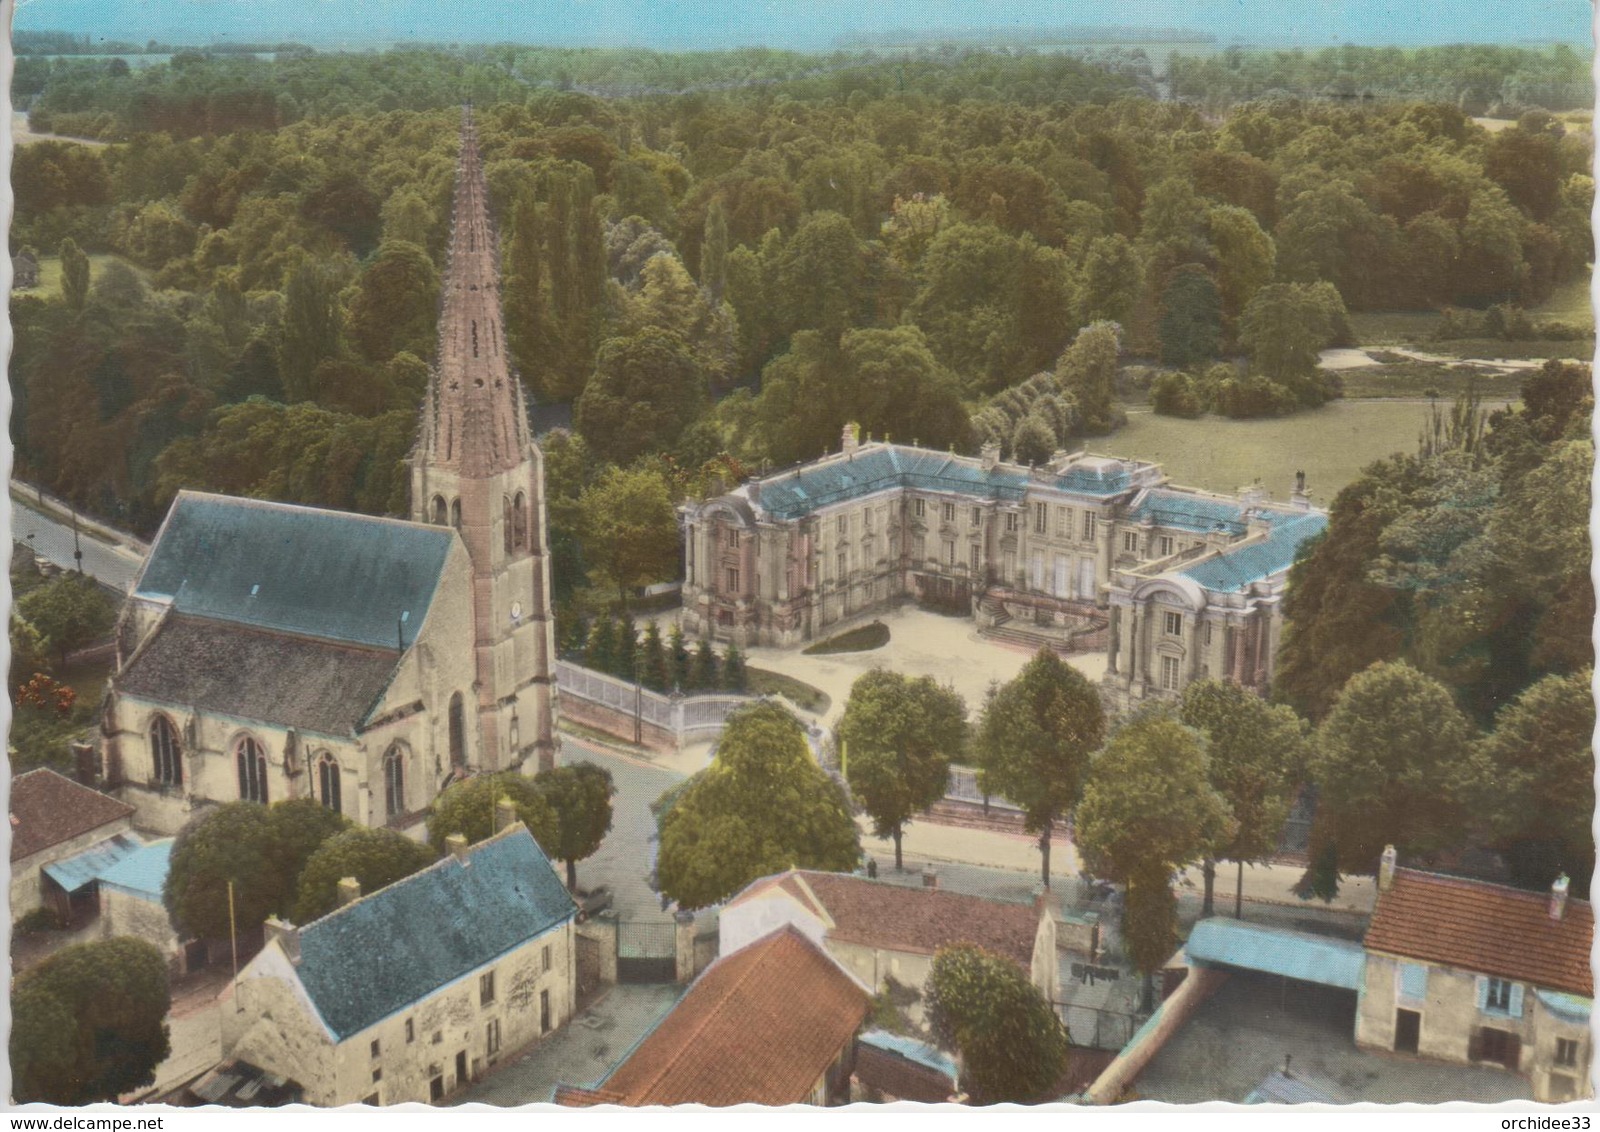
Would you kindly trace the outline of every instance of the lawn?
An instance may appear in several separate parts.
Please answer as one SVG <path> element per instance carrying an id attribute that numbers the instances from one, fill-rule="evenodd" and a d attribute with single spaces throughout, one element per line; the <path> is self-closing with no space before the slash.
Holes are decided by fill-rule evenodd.
<path id="1" fill-rule="evenodd" d="M 1351 312 L 1349 322 L 1359 346 L 1403 345 L 1464 357 L 1553 357 L 1586 356 L 1592 351 L 1593 342 L 1475 340 L 1435 341 L 1432 336 L 1442 316 L 1435 310 L 1371 311 Z M 1595 325 L 1590 293 L 1590 277 L 1586 275 L 1558 287 L 1544 303 L 1526 309 L 1533 322 L 1560 321 L 1592 331 Z"/>
<path id="2" fill-rule="evenodd" d="M 815 643 L 802 650 L 805 655 L 825 655 L 849 652 L 869 651 L 886 645 L 890 638 L 890 630 L 882 622 L 874 621 L 870 623 Z"/>
<path id="3" fill-rule="evenodd" d="M 787 675 L 756 667 L 750 665 L 747 669 L 749 691 L 758 694 L 773 694 L 782 695 L 801 709 L 816 715 L 825 715 L 831 703 L 830 697 L 819 689 Z"/>
<path id="4" fill-rule="evenodd" d="M 1238 421 L 1209 416 L 1191 421 L 1145 413 L 1130 414 L 1126 426 L 1093 446 L 1100 452 L 1161 462 L 1174 483 L 1230 494 L 1259 478 L 1277 500 L 1286 499 L 1296 471 L 1305 470 L 1313 500 L 1324 506 L 1368 464 L 1396 452 L 1415 452 L 1428 405 L 1405 401 L 1373 402 L 1338 402 L 1284 418 Z M 1488 407 L 1497 407 L 1505 401 L 1494 401 Z"/>
<path id="5" fill-rule="evenodd" d="M 1394 364 L 1346 369 L 1339 372 L 1345 398 L 1352 400 L 1375 398 L 1438 399 L 1449 402 L 1470 387 L 1486 398 L 1514 399 L 1518 396 L 1523 373 L 1498 376 L 1473 366 L 1407 361 Z"/>
<path id="6" fill-rule="evenodd" d="M 32 288 L 20 290 L 19 293 L 46 297 L 59 295 L 61 270 L 59 256 L 47 255 L 40 258 L 38 284 Z M 148 282 L 148 274 L 136 265 L 111 254 L 91 254 L 89 258 L 91 267 L 91 284 L 98 278 L 106 264 L 116 261 L 123 262 Z"/>

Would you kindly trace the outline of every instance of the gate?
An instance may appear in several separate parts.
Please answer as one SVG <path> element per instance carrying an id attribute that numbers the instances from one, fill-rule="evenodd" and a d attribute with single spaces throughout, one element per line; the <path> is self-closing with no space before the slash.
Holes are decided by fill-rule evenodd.
<path id="1" fill-rule="evenodd" d="M 617 977 L 619 983 L 656 984 L 675 982 L 677 970 L 676 947 L 676 926 L 672 921 L 660 922 L 619 921 L 617 936 Z"/>
<path id="2" fill-rule="evenodd" d="M 576 948 L 577 989 L 580 997 L 588 995 L 600 986 L 602 969 L 600 940 L 580 934 L 575 936 Z"/>

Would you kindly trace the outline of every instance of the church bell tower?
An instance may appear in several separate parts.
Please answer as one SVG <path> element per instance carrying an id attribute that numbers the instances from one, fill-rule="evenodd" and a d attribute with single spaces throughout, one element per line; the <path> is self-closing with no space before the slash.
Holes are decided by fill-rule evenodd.
<path id="1" fill-rule="evenodd" d="M 519 766 L 528 774 L 554 766 L 556 754 L 553 621 L 542 453 L 532 437 L 524 391 L 506 356 L 498 243 L 470 110 L 463 115 L 437 353 L 429 378 L 418 443 L 411 456 L 411 507 L 413 520 L 457 527 L 471 561 L 476 682 L 449 705 L 453 760 L 487 773 Z M 477 745 L 458 744 L 454 737 L 475 717 Z"/>

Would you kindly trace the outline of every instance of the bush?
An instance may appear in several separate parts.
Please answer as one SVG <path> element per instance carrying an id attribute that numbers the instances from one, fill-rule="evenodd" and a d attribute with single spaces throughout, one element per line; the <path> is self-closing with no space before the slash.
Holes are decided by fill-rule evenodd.
<path id="1" fill-rule="evenodd" d="M 1188 419 L 1197 418 L 1202 414 L 1204 407 L 1193 380 L 1186 374 L 1179 372 L 1166 372 L 1155 380 L 1152 389 L 1152 408 L 1156 413 Z"/>
<path id="2" fill-rule="evenodd" d="M 850 652 L 867 651 L 881 647 L 890 641 L 890 629 L 880 621 L 875 620 L 870 624 L 858 627 L 814 643 L 803 650 L 803 655 L 825 655 Z"/>

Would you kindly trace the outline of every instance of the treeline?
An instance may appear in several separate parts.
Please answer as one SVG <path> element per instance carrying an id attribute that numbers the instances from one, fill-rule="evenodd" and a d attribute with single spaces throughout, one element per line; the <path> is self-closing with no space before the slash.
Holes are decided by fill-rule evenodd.
<path id="1" fill-rule="evenodd" d="M 725 691 L 740 693 L 749 692 L 749 675 L 742 652 L 732 643 L 720 656 L 703 637 L 691 650 L 680 625 L 674 622 L 670 634 L 664 637 L 656 620 L 649 621 L 641 634 L 632 616 L 601 615 L 587 622 L 581 618 L 570 619 L 563 631 L 562 653 L 589 669 L 635 683 L 661 694 Z"/>
<path id="2" fill-rule="evenodd" d="M 1472 114 L 1516 115 L 1534 107 L 1554 111 L 1582 110 L 1593 106 L 1592 57 L 1562 43 L 1545 49 L 1503 46 L 1458 44 L 1417 48 L 1341 46 L 1314 51 L 1254 51 L 1231 47 L 1220 53 L 1198 56 L 1174 53 L 1168 66 L 1171 96 L 1218 107 L 1274 96 L 1349 100 L 1376 99 L 1451 103 Z"/>

